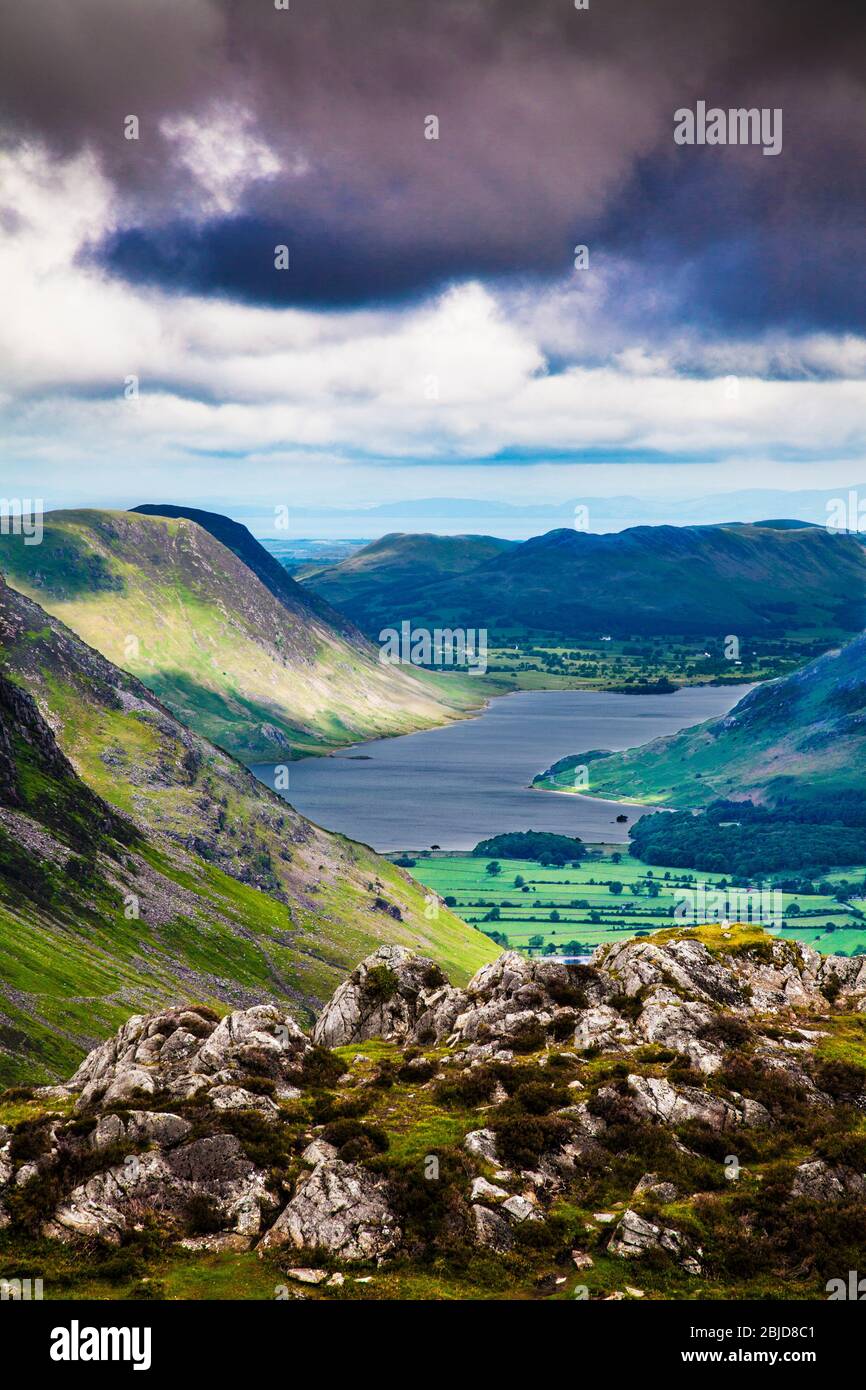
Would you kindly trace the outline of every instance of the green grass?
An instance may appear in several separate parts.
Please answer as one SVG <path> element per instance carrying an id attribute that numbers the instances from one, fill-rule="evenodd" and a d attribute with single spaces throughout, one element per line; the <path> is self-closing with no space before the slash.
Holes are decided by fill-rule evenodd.
<path id="1" fill-rule="evenodd" d="M 350 641 L 311 611 L 290 611 L 214 538 L 190 521 L 107 511 L 73 511 L 48 514 L 41 546 L 25 547 L 17 536 L 0 536 L 0 565 L 12 586 L 35 601 L 113 663 L 137 677 L 188 726 L 248 764 L 329 751 L 359 740 L 408 732 L 444 723 L 481 703 L 485 695 L 472 680 L 404 671 L 379 663 L 373 649 Z"/>
<path id="2" fill-rule="evenodd" d="M 606 846 L 575 868 L 544 868 L 532 861 L 501 860 L 502 874 L 492 878 L 486 871 L 487 860 L 466 854 L 435 853 L 419 858 L 411 872 L 422 884 L 444 897 L 456 899 L 452 910 L 481 931 L 494 931 L 506 936 L 509 948 L 528 950 L 530 938 L 542 936 L 542 948 L 552 945 L 560 951 L 566 943 L 576 939 L 591 949 L 605 942 L 621 941 L 640 932 L 650 932 L 683 924 L 671 916 L 679 901 L 677 889 L 694 890 L 697 883 L 704 884 L 709 894 L 725 876 L 642 864 L 622 848 Z M 859 947 L 866 949 L 866 923 L 852 910 L 829 895 L 780 894 L 783 913 L 795 902 L 802 915 L 787 920 L 777 934 L 786 939 L 802 940 L 822 953 L 851 953 Z M 649 898 L 647 889 L 651 881 L 660 885 L 659 897 Z M 523 876 L 530 891 L 525 892 L 514 885 L 515 876 Z M 499 908 L 499 921 L 485 921 L 492 905 Z M 609 885 L 616 880 L 623 884 L 622 894 L 612 894 Z M 856 878 L 863 870 L 845 870 L 845 876 Z M 552 911 L 559 912 L 559 922 L 549 920 Z"/>

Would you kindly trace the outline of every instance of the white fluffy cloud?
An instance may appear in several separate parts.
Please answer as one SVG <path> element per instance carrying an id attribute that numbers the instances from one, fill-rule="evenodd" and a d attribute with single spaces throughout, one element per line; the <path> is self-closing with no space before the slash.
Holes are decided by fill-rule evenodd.
<path id="1" fill-rule="evenodd" d="M 29 495 L 49 470 L 81 471 L 126 466 L 146 493 L 201 456 L 254 456 L 261 470 L 309 469 L 309 458 L 430 461 L 485 459 L 515 450 L 533 458 L 595 450 L 621 451 L 623 461 L 644 451 L 697 459 L 862 457 L 866 443 L 866 341 L 849 335 L 736 346 L 668 344 L 605 341 L 592 325 L 615 318 L 604 277 L 520 297 L 472 283 L 458 284 L 435 300 L 401 309 L 347 313 L 263 309 L 142 290 L 108 277 L 88 256 L 88 250 L 115 222 L 112 191 L 94 158 L 86 153 L 61 164 L 31 144 L 0 155 L 0 378 L 5 386 L 0 411 L 5 453 Z M 207 199 L 225 209 L 249 178 L 268 177 L 277 158 L 254 142 L 239 118 L 217 161 L 209 139 L 182 139 L 183 156 Z M 124 381 L 133 374 L 140 380 L 139 401 L 124 399 Z"/>
<path id="2" fill-rule="evenodd" d="M 255 182 L 273 178 L 285 168 L 282 161 L 254 131 L 252 113 L 240 106 L 231 103 L 224 106 L 214 106 L 197 116 L 187 114 L 162 119 L 159 130 L 173 148 L 176 163 L 191 174 L 202 194 L 200 211 L 205 214 L 219 213 L 228 214 L 237 209 L 247 188 Z M 292 172 L 298 174 L 306 173 L 310 165 L 299 155 L 293 163 Z"/>

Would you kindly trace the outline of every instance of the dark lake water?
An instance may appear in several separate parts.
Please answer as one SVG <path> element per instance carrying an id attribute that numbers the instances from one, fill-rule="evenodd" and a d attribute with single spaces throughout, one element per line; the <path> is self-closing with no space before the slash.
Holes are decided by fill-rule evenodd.
<path id="1" fill-rule="evenodd" d="M 721 714 L 740 699 L 749 686 L 684 688 L 671 694 L 641 696 L 579 691 L 520 692 L 494 699 L 478 717 L 437 729 L 358 745 L 329 757 L 310 758 L 291 763 L 286 799 L 312 821 L 384 851 L 427 848 L 470 849 L 481 839 L 506 831 L 536 829 L 576 835 L 589 841 L 625 842 L 629 825 L 614 821 L 620 811 L 632 821 L 641 814 L 638 808 L 577 796 L 529 791 L 530 780 L 564 755 L 596 749 L 624 749 Z M 273 787 L 273 767 L 264 764 L 251 770 Z"/>

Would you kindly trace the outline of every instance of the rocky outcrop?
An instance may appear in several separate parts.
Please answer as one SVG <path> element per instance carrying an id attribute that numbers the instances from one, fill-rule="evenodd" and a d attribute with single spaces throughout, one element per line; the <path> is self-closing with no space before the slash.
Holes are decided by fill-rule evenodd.
<path id="1" fill-rule="evenodd" d="M 730 1101 L 697 1087 L 675 1087 L 665 1078 L 629 1074 L 627 1080 L 632 1108 L 637 1117 L 672 1126 L 695 1122 L 719 1132 L 733 1128 L 744 1122 L 742 1112 Z"/>
<path id="2" fill-rule="evenodd" d="M 710 1076 L 719 1070 L 725 1050 L 711 1035 L 720 1012 L 748 1018 L 759 1013 L 826 1009 L 828 981 L 850 994 L 853 1005 L 866 1000 L 866 962 L 823 957 L 800 943 L 767 939 L 758 950 L 716 955 L 696 939 L 687 937 L 658 943 L 647 939 L 598 948 L 589 968 L 507 951 L 477 973 L 463 991 L 447 984 L 434 964 L 399 947 L 382 947 L 357 968 L 324 1009 L 314 1031 L 314 1040 L 332 1047 L 376 1036 L 426 1045 L 441 1044 L 465 1048 L 471 1057 L 507 1059 L 510 1055 L 569 1039 L 577 1049 L 597 1048 L 615 1052 L 648 1042 L 684 1055 L 694 1070 Z M 616 1005 L 624 999 L 636 1000 L 640 1006 L 625 1013 Z"/>
<path id="3" fill-rule="evenodd" d="M 670 1182 L 660 1181 L 656 1173 L 645 1173 L 635 1187 L 633 1193 L 633 1197 L 650 1199 L 655 1202 L 663 1204 L 675 1201 L 678 1195 L 678 1190 L 675 1184 Z"/>
<path id="4" fill-rule="evenodd" d="M 598 948 L 592 963 L 617 985 L 619 993 L 630 998 L 650 989 L 665 986 L 685 998 L 739 1009 L 747 1003 L 747 993 L 730 968 L 714 957 L 704 945 L 697 940 L 686 938 L 660 945 L 650 940 L 628 941 L 621 945 Z"/>
<path id="5" fill-rule="evenodd" d="M 741 1126 L 765 1129 L 772 1124 L 771 1113 L 759 1102 L 730 1091 L 726 1097 L 696 1086 L 675 1085 L 666 1078 L 630 1073 L 620 1090 L 602 1086 L 597 1099 L 626 1109 L 637 1120 L 665 1125 L 671 1127 L 694 1123 L 719 1133 Z"/>
<path id="6" fill-rule="evenodd" d="M 750 1007 L 755 1012 L 775 1012 L 792 1008 L 802 1011 L 823 1011 L 827 1004 L 826 987 L 831 984 L 850 996 L 853 1004 L 861 1007 L 866 997 L 866 963 L 863 959 L 822 956 L 800 941 L 771 940 L 766 943 L 766 959 L 758 953 L 746 953 L 732 959 L 732 971 L 748 987 Z"/>
<path id="7" fill-rule="evenodd" d="M 312 1043 L 289 1017 L 273 1006 L 259 1006 L 217 1019 L 208 1009 L 193 1007 L 131 1018 L 114 1037 L 94 1050 L 64 1088 L 46 1089 L 46 1101 L 75 1096 L 78 1119 L 68 1125 L 59 1116 L 26 1142 L 34 1157 L 15 1165 L 9 1133 L 0 1130 L 0 1225 L 5 1222 L 4 1189 L 23 1192 L 46 1183 L 67 1188 L 42 1226 L 42 1235 L 57 1239 L 96 1238 L 116 1245 L 148 1216 L 161 1220 L 191 1249 L 320 1249 L 349 1261 L 379 1261 L 399 1245 L 401 1234 L 387 1181 L 360 1164 L 340 1160 L 337 1147 L 320 1138 L 308 1143 L 300 1157 L 308 1168 L 295 1180 L 287 1200 L 285 1182 L 264 1162 L 249 1153 L 243 1140 L 246 1133 L 261 1148 L 262 1124 L 275 1131 L 286 1119 L 282 1106 L 298 1097 Z M 242 1125 L 237 1134 L 224 1129 L 223 1116 Z M 85 1173 L 83 1179 L 69 1184 L 68 1174 Z"/>
<path id="8" fill-rule="evenodd" d="M 197 1140 L 167 1152 L 154 1151 L 127 1157 L 124 1162 L 96 1175 L 76 1189 L 59 1205 L 44 1234 L 61 1238 L 71 1235 L 99 1237 L 115 1244 L 145 1211 L 184 1218 L 197 1203 L 208 1202 L 208 1219 L 225 1231 L 252 1238 L 261 1229 L 262 1213 L 275 1205 L 266 1188 L 267 1175 L 245 1157 L 238 1139 L 226 1133 Z"/>
<path id="9" fill-rule="evenodd" d="M 148 1213 L 168 1221 L 178 1232 L 193 1232 L 204 1221 L 212 1249 L 224 1238 L 239 1248 L 254 1242 L 282 1203 L 267 1170 L 248 1156 L 239 1138 L 221 1128 L 219 1116 L 236 1114 L 273 1124 L 280 1115 L 279 1103 L 301 1095 L 296 1085 L 312 1045 L 291 1018 L 273 1006 L 259 1006 L 218 1019 L 209 1009 L 193 1007 L 131 1018 L 114 1037 L 92 1051 L 65 1088 L 47 1088 L 47 1101 L 72 1096 L 80 1119 L 70 1126 L 56 1119 L 31 1144 L 35 1157 L 14 1167 L 10 1144 L 0 1147 L 0 1207 L 4 1184 L 23 1191 L 30 1184 L 54 1183 L 68 1188 L 45 1223 L 43 1233 L 54 1238 L 95 1237 L 115 1244 Z M 194 1103 L 196 1124 L 165 1105 Z M 85 1172 L 83 1181 L 69 1183 L 66 1175 Z"/>
<path id="10" fill-rule="evenodd" d="M 771 1012 L 792 1008 L 821 1011 L 827 1007 L 826 985 L 831 982 L 850 994 L 854 1002 L 866 999 L 866 960 L 823 957 L 802 942 L 765 938 L 750 949 L 747 944 L 722 956 L 714 955 L 702 942 L 688 936 L 660 943 L 649 939 L 598 948 L 591 963 L 627 996 L 662 1002 L 658 990 L 667 989 L 667 998 L 696 1001 L 747 1014 Z"/>
<path id="11" fill-rule="evenodd" d="M 439 1041 L 467 1045 L 471 1056 L 491 1056 L 532 1051 L 552 1040 L 573 1039 L 578 1026 L 582 1031 L 581 1046 L 597 1045 L 600 1039 L 613 1045 L 630 1034 L 628 1023 L 604 1004 L 613 991 L 602 977 L 579 966 L 548 959 L 532 959 L 510 950 L 476 973 L 460 999 L 451 998 L 445 1011 L 432 1010 L 421 1022 L 420 1030 Z"/>
<path id="12" fill-rule="evenodd" d="M 324 1158 L 300 1181 L 297 1191 L 260 1243 L 260 1250 L 270 1250 L 288 1246 L 298 1249 L 320 1249 L 346 1260 L 381 1260 L 399 1244 L 401 1231 L 391 1204 L 387 1182 L 357 1164 L 349 1164 L 334 1158 Z"/>
<path id="13" fill-rule="evenodd" d="M 136 1111 L 125 1117 L 114 1112 L 100 1117 L 88 1139 L 90 1147 L 97 1151 L 109 1150 L 114 1146 L 129 1143 L 134 1145 L 153 1146 L 168 1149 L 181 1142 L 192 1131 L 191 1123 L 174 1114 L 163 1112 Z"/>
<path id="14" fill-rule="evenodd" d="M 475 1243 L 481 1247 L 502 1253 L 511 1249 L 514 1243 L 514 1237 L 508 1221 L 496 1211 L 479 1204 L 474 1204 L 472 1208 L 473 1230 Z"/>
<path id="15" fill-rule="evenodd" d="M 476 1129 L 459 1122 L 444 1172 L 423 1177 L 440 1196 L 449 1239 L 502 1255 L 542 1245 L 560 1197 L 581 1206 L 613 1166 L 631 1125 L 641 1129 L 656 1171 L 627 1177 L 631 1206 L 598 1213 L 586 1228 L 619 1259 L 664 1254 L 692 1275 L 701 1272 L 701 1253 L 680 1230 L 657 1219 L 658 1208 L 689 1198 L 688 1165 L 729 1147 L 758 1152 L 758 1136 L 741 1132 L 772 1128 L 778 1138 L 789 1106 L 801 1114 L 854 1115 L 866 1089 L 856 1066 L 816 1061 L 815 1046 L 830 1026 L 826 989 L 853 1000 L 864 968 L 858 961 L 827 962 L 785 941 L 714 954 L 692 937 L 601 948 L 588 968 L 505 953 L 461 990 L 452 988 L 430 961 L 397 947 L 382 947 L 355 969 L 324 1010 L 310 1038 L 278 1007 L 260 1006 L 219 1017 L 196 1005 L 133 1018 L 88 1057 L 65 1087 L 44 1090 L 45 1105 L 74 1100 L 74 1115 L 49 1113 L 32 1132 L 0 1128 L 0 1227 L 36 1209 L 44 1236 L 120 1243 L 151 1218 L 191 1250 L 258 1250 L 263 1257 L 314 1256 L 297 1267 L 318 1277 L 297 1281 L 325 1285 L 329 1259 L 375 1264 L 416 1248 L 416 1212 L 427 1209 L 405 1165 L 387 1159 L 389 1115 L 404 1135 L 404 1106 L 415 1101 L 477 1113 Z M 804 1154 L 800 1129 L 789 1199 L 822 1204 L 866 1201 L 866 1177 L 843 1163 Z M 381 1060 L 375 1048 L 346 1060 L 329 1057 L 322 1049 L 378 1036 L 400 1045 L 405 1055 Z"/>
<path id="16" fill-rule="evenodd" d="M 614 990 L 599 976 L 559 961 L 531 959 L 517 952 L 506 952 L 475 975 L 464 991 L 449 985 L 433 962 L 413 956 L 402 947 L 385 946 L 366 959 L 337 991 L 320 1016 L 313 1033 L 315 1041 L 332 1047 L 376 1037 L 430 1044 L 467 1044 L 473 1056 L 534 1050 L 549 1038 L 571 1037 L 580 1021 L 589 1046 L 630 1036 L 629 1025 L 603 1002 Z"/>
<path id="17" fill-rule="evenodd" d="M 241 1085 L 246 1077 L 272 1082 L 277 1098 L 298 1094 L 295 1085 L 312 1044 L 290 1017 L 272 1005 L 262 1005 L 243 1011 L 236 1011 L 219 1020 L 209 1009 L 194 1007 L 148 1016 L 132 1016 L 116 1035 L 90 1053 L 68 1083 L 69 1090 L 78 1092 L 77 1109 L 84 1111 L 160 1095 L 182 1099 L 207 1091 L 216 1108 L 262 1108 Z"/>
<path id="18" fill-rule="evenodd" d="M 707 1004 L 696 1002 L 685 1002 L 664 987 L 656 987 L 646 1001 L 635 1025 L 635 1033 L 637 1037 L 684 1055 L 695 1070 L 708 1075 L 717 1071 L 722 1064 L 723 1050 L 707 1042 L 702 1035 L 712 1028 L 717 1014 Z"/>
<path id="19" fill-rule="evenodd" d="M 689 1272 L 697 1275 L 701 1272 L 700 1265 L 683 1234 L 672 1228 L 657 1225 L 639 1216 L 635 1211 L 627 1209 L 615 1228 L 608 1245 L 608 1252 L 623 1259 L 640 1258 L 655 1251 L 667 1251 Z"/>
<path id="20" fill-rule="evenodd" d="M 450 987 L 440 969 L 432 960 L 414 955 L 404 947 L 386 944 L 364 960 L 338 989 L 320 1014 L 313 1032 L 313 1042 L 329 1048 L 374 1038 L 404 1040 L 416 1035 L 420 1019 L 432 1010 L 441 1011 L 450 996 L 461 996 L 461 992 Z"/>
<path id="21" fill-rule="evenodd" d="M 792 1195 L 806 1197 L 818 1202 L 838 1202 L 864 1198 L 866 1194 L 866 1177 L 852 1169 L 840 1165 L 834 1166 L 819 1159 L 803 1163 L 797 1167 L 792 1186 Z"/>
<path id="22" fill-rule="evenodd" d="M 495 1131 L 489 1129 L 482 1129 L 468 1133 L 464 1140 L 464 1147 L 468 1153 L 486 1162 L 493 1163 L 497 1162 L 496 1139 Z"/>
<path id="23" fill-rule="evenodd" d="M 709 1076 L 719 1070 L 725 1049 L 712 1040 L 712 1027 L 720 1012 L 742 1015 L 827 1007 L 825 988 L 829 980 L 850 993 L 853 1003 L 866 999 L 866 962 L 822 957 L 802 944 L 768 939 L 759 951 L 717 956 L 697 940 L 688 937 L 658 943 L 647 939 L 598 948 L 589 968 L 507 951 L 477 972 L 463 991 L 449 985 L 433 963 L 404 949 L 386 945 L 362 962 L 322 1011 L 314 1031 L 314 1041 L 332 1047 L 378 1037 L 427 1045 L 448 1043 L 477 1058 L 501 1057 L 569 1039 L 576 1048 L 616 1051 L 649 1042 L 684 1055 L 695 1070 Z M 623 999 L 638 1000 L 640 1007 L 625 1014 L 615 1006 Z"/>

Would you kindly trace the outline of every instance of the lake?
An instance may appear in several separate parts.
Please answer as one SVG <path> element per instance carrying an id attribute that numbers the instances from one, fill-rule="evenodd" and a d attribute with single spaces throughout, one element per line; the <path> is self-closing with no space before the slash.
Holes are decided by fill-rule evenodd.
<path id="1" fill-rule="evenodd" d="M 478 716 L 437 729 L 356 745 L 331 756 L 308 758 L 290 764 L 289 789 L 282 794 L 305 816 L 327 829 L 339 831 L 380 851 L 429 848 L 433 844 L 456 850 L 471 849 L 482 839 L 504 831 L 533 829 L 559 832 L 591 841 L 626 842 L 628 824 L 616 824 L 616 814 L 625 813 L 630 823 L 642 813 L 637 808 L 575 795 L 544 793 L 528 789 L 531 779 L 564 755 L 592 750 L 628 748 L 724 713 L 746 693 L 748 686 L 682 688 L 674 693 L 644 696 L 582 691 L 519 692 L 495 698 Z M 251 769 L 263 781 L 273 787 L 273 766 L 261 765 Z"/>

